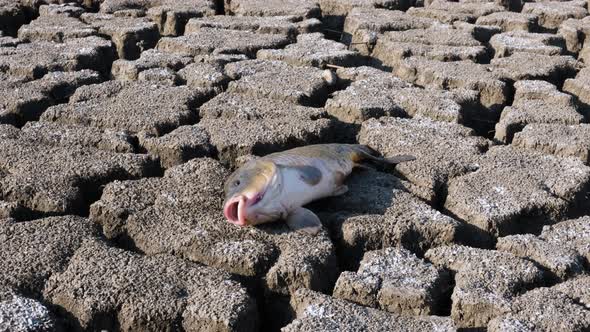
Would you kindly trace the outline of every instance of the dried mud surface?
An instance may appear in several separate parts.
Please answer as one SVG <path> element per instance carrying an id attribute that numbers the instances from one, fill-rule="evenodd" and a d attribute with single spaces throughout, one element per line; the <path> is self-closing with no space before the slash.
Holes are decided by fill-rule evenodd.
<path id="1" fill-rule="evenodd" d="M 457 331 L 590 331 L 590 68 L 590 17 L 587 1 L 574 1 L 318 0 L 33 0 L 0 0 L 0 331 Z M 411 153 L 417 160 L 389 168 L 355 170 L 347 181 L 349 192 L 308 205 L 322 220 L 323 230 L 316 237 L 289 230 L 282 222 L 244 229 L 223 220 L 223 182 L 245 160 L 299 146 L 333 142 L 366 144 L 386 156 Z"/>

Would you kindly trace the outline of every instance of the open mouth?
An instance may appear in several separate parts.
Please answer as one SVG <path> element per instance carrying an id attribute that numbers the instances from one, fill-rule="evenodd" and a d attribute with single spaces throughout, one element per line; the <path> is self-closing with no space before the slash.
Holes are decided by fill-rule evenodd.
<path id="1" fill-rule="evenodd" d="M 252 206 L 258 204 L 262 200 L 264 196 L 264 191 L 251 198 L 249 198 L 243 195 L 234 197 L 227 201 L 224 207 L 224 214 L 227 219 L 232 223 L 241 226 L 245 226 L 248 224 L 248 220 L 246 218 L 246 206 Z"/>
<path id="2" fill-rule="evenodd" d="M 234 221 L 238 221 L 238 215 L 239 203 L 238 201 L 227 204 L 224 213 L 227 219 L 233 222 Z"/>
<path id="3" fill-rule="evenodd" d="M 235 197 L 230 200 L 225 204 L 224 209 L 224 215 L 231 223 L 242 226 L 246 226 L 247 222 L 244 209 L 247 198 L 243 196 L 238 196 L 240 197 Z"/>

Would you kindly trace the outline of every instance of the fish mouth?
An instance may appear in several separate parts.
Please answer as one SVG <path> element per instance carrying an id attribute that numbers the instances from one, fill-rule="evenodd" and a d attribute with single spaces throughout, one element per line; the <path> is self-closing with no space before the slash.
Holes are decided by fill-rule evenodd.
<path id="1" fill-rule="evenodd" d="M 257 194 L 250 198 L 244 195 L 236 196 L 225 203 L 224 208 L 224 214 L 228 221 L 234 224 L 241 226 L 248 226 L 248 221 L 246 215 L 246 207 L 256 205 L 261 201 L 264 196 L 265 192 L 262 192 Z"/>
<path id="2" fill-rule="evenodd" d="M 234 197 L 227 202 L 224 207 L 224 214 L 228 221 L 236 225 L 243 226 L 247 226 L 247 221 L 244 210 L 247 199 L 245 196 L 238 196 Z"/>

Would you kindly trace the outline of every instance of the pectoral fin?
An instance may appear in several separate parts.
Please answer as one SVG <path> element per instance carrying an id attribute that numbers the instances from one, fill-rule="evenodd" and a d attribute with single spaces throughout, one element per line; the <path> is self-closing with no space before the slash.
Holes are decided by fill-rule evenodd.
<path id="1" fill-rule="evenodd" d="M 332 195 L 335 196 L 339 196 L 344 194 L 348 192 L 349 189 L 348 186 L 344 185 L 340 185 L 342 186 L 337 187 L 334 191 Z"/>
<path id="2" fill-rule="evenodd" d="M 322 174 L 321 170 L 315 167 L 306 165 L 302 166 L 284 166 L 280 166 L 287 169 L 291 169 L 296 170 L 300 178 L 305 182 L 310 185 L 315 185 L 320 182 L 322 178 Z"/>
<path id="3" fill-rule="evenodd" d="M 302 207 L 295 210 L 288 215 L 286 219 L 286 222 L 290 229 L 297 231 L 300 230 L 311 235 L 316 235 L 321 230 L 322 226 L 319 218 L 311 211 Z"/>

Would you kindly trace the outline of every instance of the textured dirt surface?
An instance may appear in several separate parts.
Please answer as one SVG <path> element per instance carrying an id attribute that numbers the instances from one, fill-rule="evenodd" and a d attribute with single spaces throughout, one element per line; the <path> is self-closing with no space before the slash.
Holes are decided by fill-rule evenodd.
<path id="1" fill-rule="evenodd" d="M 0 331 L 509 331 L 590 331 L 590 68 L 590 17 L 587 1 L 309 0 L 0 0 Z M 323 225 L 317 236 L 290 230 L 283 222 L 244 228 L 228 223 L 222 214 L 223 183 L 232 171 L 248 160 L 301 145 L 331 143 L 364 143 L 386 157 L 410 153 L 416 160 L 395 166 L 355 170 L 347 180 L 348 193 L 312 202 L 307 207 L 318 215 Z"/>
<path id="2" fill-rule="evenodd" d="M 358 272 L 343 272 L 338 279 L 334 291 L 334 296 L 372 307 L 377 307 L 386 311 L 412 315 L 426 315 L 436 313 L 440 307 L 439 301 L 443 293 L 448 291 L 449 285 L 448 275 L 439 271 L 434 267 L 417 258 L 410 251 L 403 249 L 388 248 L 380 251 L 368 251 L 361 262 Z"/>

